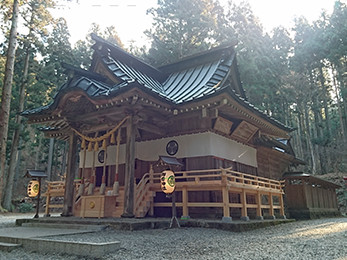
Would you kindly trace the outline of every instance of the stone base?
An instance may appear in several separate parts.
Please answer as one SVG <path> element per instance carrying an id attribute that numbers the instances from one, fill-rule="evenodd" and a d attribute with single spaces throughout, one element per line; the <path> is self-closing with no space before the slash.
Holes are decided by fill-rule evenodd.
<path id="1" fill-rule="evenodd" d="M 277 218 L 273 215 L 269 215 L 271 216 L 265 216 L 264 219 L 267 219 L 274 220 Z"/>
<path id="2" fill-rule="evenodd" d="M 228 223 L 232 222 L 232 217 L 222 217 L 222 222 Z"/>
<path id="3" fill-rule="evenodd" d="M 278 219 L 287 219 L 285 215 L 281 216 L 279 216 Z"/>
<path id="4" fill-rule="evenodd" d="M 245 221 L 249 221 L 250 220 L 248 216 L 242 216 L 240 219 L 240 220 Z"/>
<path id="5" fill-rule="evenodd" d="M 340 212 L 336 209 L 331 210 L 327 209 L 290 209 L 288 210 L 289 216 L 290 218 L 301 219 L 314 219 L 321 218 L 336 217 L 341 216 L 341 212 Z"/>
<path id="6" fill-rule="evenodd" d="M 133 218 L 136 216 L 134 214 L 130 213 L 124 213 L 120 216 L 123 218 Z"/>
<path id="7" fill-rule="evenodd" d="M 256 216 L 256 220 L 264 220 L 264 217 L 262 216 Z"/>

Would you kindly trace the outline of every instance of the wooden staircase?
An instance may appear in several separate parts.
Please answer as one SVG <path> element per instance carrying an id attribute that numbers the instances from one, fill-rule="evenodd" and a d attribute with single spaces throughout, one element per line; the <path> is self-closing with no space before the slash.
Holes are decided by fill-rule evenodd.
<path id="1" fill-rule="evenodd" d="M 153 205 L 154 199 L 156 192 L 150 189 L 153 183 L 150 173 L 146 173 L 137 185 L 135 195 L 135 203 L 134 210 L 136 219 L 137 218 L 142 218 L 146 216 L 148 212 L 150 214 L 148 215 L 153 215 Z"/>
<path id="2" fill-rule="evenodd" d="M 79 217 L 94 217 L 98 218 L 111 217 L 121 217 L 124 210 L 124 187 L 119 187 L 119 193 L 117 196 L 111 195 L 106 195 L 111 192 L 112 186 L 106 189 L 105 195 L 100 195 L 98 187 L 94 189 L 93 195 L 86 195 L 88 190 L 88 186 L 85 187 L 82 193 L 82 196 L 78 196 L 78 191 L 80 187 L 81 183 L 75 183 L 75 203 L 73 211 L 73 215 Z M 136 186 L 134 197 L 134 215 L 138 218 L 144 218 L 149 212 L 149 215 L 153 215 L 153 203 L 156 192 L 151 189 L 153 181 L 147 172 Z M 47 197 L 46 204 L 46 215 L 49 215 L 50 209 L 59 207 L 62 208 L 64 204 L 55 205 L 51 203 L 51 198 L 64 196 L 65 183 L 61 180 L 56 182 L 49 182 L 47 190 L 44 195 Z"/>

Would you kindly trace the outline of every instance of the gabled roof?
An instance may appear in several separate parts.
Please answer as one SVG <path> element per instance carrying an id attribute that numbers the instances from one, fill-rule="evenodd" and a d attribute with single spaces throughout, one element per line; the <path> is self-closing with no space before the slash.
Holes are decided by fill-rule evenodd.
<path id="1" fill-rule="evenodd" d="M 242 106 L 253 111 L 256 115 L 261 117 L 272 124 L 286 131 L 292 130 L 264 113 L 249 103 L 246 99 L 239 77 L 236 61 L 235 52 L 232 46 L 224 46 L 212 49 L 203 53 L 192 56 L 179 61 L 159 68 L 155 68 L 136 57 L 126 52 L 119 47 L 104 40 L 96 35 L 91 36 L 96 42 L 93 47 L 95 50 L 91 67 L 89 71 L 84 70 L 70 66 L 64 65 L 68 70 L 73 71 L 73 76 L 59 90 L 51 104 L 36 109 L 24 111 L 21 115 L 34 115 L 47 114 L 56 108 L 60 99 L 68 92 L 77 91 L 82 91 L 91 99 L 110 98 L 136 87 L 164 101 L 170 105 L 175 107 L 218 95 L 221 93 L 226 93 Z M 110 83 L 113 81 L 105 80 L 106 75 L 113 75 L 117 80 L 115 84 Z M 104 68 L 99 71 L 101 65 Z M 104 70 L 108 73 L 103 74 Z"/>

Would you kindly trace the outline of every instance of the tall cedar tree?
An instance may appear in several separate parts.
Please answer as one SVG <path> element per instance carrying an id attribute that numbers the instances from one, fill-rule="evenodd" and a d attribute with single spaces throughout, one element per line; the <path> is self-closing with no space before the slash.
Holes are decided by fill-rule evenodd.
<path id="1" fill-rule="evenodd" d="M 8 126 L 10 111 L 11 98 L 13 77 L 15 56 L 16 51 L 17 35 L 18 20 L 19 10 L 19 5 L 17 0 L 14 0 L 13 4 L 11 24 L 10 34 L 5 69 L 5 74 L 3 86 L 2 91 L 1 101 L 0 116 L 0 202 L 2 201 L 4 181 L 5 173 L 6 157 L 6 153 L 8 130 Z"/>
<path id="2" fill-rule="evenodd" d="M 38 43 L 41 35 L 45 35 L 46 31 L 45 27 L 51 23 L 52 18 L 46 8 L 53 7 L 53 2 L 45 0 L 31 0 L 27 6 L 27 16 L 23 16 L 28 21 L 24 24 L 29 30 L 28 35 L 23 39 L 24 61 L 24 65 L 19 92 L 19 104 L 15 118 L 16 129 L 15 129 L 12 141 L 6 185 L 6 192 L 4 195 L 3 205 L 7 210 L 11 210 L 12 193 L 15 173 L 15 169 L 18 159 L 18 148 L 20 141 L 20 137 L 22 126 L 22 119 L 19 113 L 24 110 L 24 106 L 27 84 L 28 86 L 28 78 L 30 57 L 34 49 L 35 43 Z"/>
<path id="3" fill-rule="evenodd" d="M 158 0 L 158 8 L 152 8 L 147 11 L 148 14 L 152 15 L 154 22 L 151 29 L 144 32 L 152 41 L 148 54 L 145 58 L 148 62 L 154 65 L 161 65 L 178 60 L 183 57 L 191 55 L 208 49 L 209 47 L 217 45 L 221 36 L 219 28 L 220 24 L 220 20 L 223 16 L 223 10 L 218 1 L 208 0 Z"/>

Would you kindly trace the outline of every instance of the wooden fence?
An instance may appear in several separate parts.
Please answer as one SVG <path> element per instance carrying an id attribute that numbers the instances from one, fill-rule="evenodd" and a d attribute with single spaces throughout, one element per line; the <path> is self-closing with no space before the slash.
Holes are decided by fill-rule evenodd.
<path id="1" fill-rule="evenodd" d="M 283 182 L 233 171 L 230 169 L 213 169 L 209 170 L 205 170 L 183 171 L 175 173 L 176 191 L 181 197 L 176 203 L 176 207 L 181 208 L 182 218 L 188 218 L 191 208 L 200 208 L 202 213 L 206 208 L 221 208 L 223 220 L 231 220 L 231 210 L 236 208 L 241 210 L 241 219 L 245 220 L 249 220 L 249 210 L 252 209 L 256 211 L 256 218 L 263 219 L 264 216 L 270 218 L 280 217 L 284 217 L 283 192 Z M 134 213 L 136 217 L 144 217 L 147 215 L 154 215 L 155 208 L 171 207 L 171 202 L 161 202 L 155 201 L 156 194 L 161 193 L 160 177 L 162 173 L 155 173 L 151 169 L 150 172 L 145 174 L 141 180 L 136 186 L 134 197 Z M 64 196 L 64 182 L 49 182 L 46 194 L 47 198 L 46 209 L 46 214 L 49 215 L 49 209 L 56 207 L 62 207 L 62 205 L 54 205 L 50 203 L 51 197 Z M 195 192 L 213 192 L 217 195 L 215 200 L 201 201 L 191 200 Z M 121 212 L 122 203 L 117 206 L 117 211 Z M 75 192 L 77 192 L 79 183 L 75 183 Z M 263 214 L 266 210 L 266 216 Z M 97 216 L 103 216 L 102 213 Z"/>
<path id="2" fill-rule="evenodd" d="M 235 208 L 241 209 L 241 219 L 245 220 L 249 220 L 248 210 L 252 208 L 256 210 L 256 217 L 263 220 L 263 213 L 265 209 L 268 212 L 266 217 L 271 218 L 275 218 L 275 210 L 278 211 L 278 217 L 285 217 L 284 210 L 283 196 L 284 192 L 283 187 L 284 182 L 233 171 L 230 169 L 213 169 L 209 170 L 200 170 L 175 172 L 176 188 L 176 192 L 181 192 L 181 201 L 176 202 L 176 206 L 182 208 L 182 218 L 189 217 L 189 209 L 194 207 L 207 208 L 215 207 L 223 209 L 223 220 L 231 220 L 230 209 Z M 215 201 L 194 202 L 189 200 L 189 194 L 196 191 L 213 191 L 221 194 L 220 198 Z M 156 173 L 150 172 L 148 175 L 151 191 L 160 192 L 160 181 L 161 173 Z M 153 202 L 152 207 L 171 207 L 171 202 Z M 234 202 L 232 198 L 236 193 L 240 201 Z"/>

